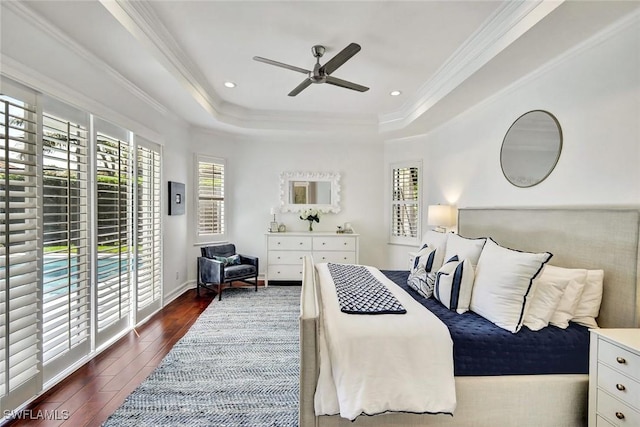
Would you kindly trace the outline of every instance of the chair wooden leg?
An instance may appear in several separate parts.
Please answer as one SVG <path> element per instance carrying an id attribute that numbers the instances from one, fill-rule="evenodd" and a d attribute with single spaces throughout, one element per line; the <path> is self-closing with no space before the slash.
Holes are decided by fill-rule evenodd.
<path id="1" fill-rule="evenodd" d="M 222 294 L 222 283 L 221 283 L 219 284 L 218 285 L 218 294 L 219 300 L 221 300 Z"/>
<path id="2" fill-rule="evenodd" d="M 258 276 L 256 276 L 255 279 L 255 290 L 257 293 L 258 287 Z"/>

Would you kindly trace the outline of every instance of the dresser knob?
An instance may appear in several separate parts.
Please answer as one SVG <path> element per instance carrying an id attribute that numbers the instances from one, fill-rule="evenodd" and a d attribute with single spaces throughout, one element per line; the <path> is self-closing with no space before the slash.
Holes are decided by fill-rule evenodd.
<path id="1" fill-rule="evenodd" d="M 347 242 L 344 242 L 343 245 L 347 245 Z"/>
<path id="2" fill-rule="evenodd" d="M 625 391 L 626 389 L 626 387 L 622 384 L 616 384 L 616 386 L 617 390 L 621 391 Z"/>
<path id="3" fill-rule="evenodd" d="M 622 357 L 617 357 L 616 360 L 619 364 L 626 364 L 626 360 Z"/>
<path id="4" fill-rule="evenodd" d="M 280 243 L 282 242 L 277 242 L 278 245 L 282 244 Z"/>
<path id="5" fill-rule="evenodd" d="M 326 242 L 323 242 L 322 245 L 326 245 Z"/>
<path id="6" fill-rule="evenodd" d="M 303 242 L 300 242 L 299 245 L 303 245 Z"/>
<path id="7" fill-rule="evenodd" d="M 615 414 L 616 418 L 620 419 L 621 420 L 625 419 L 625 415 L 624 414 L 620 412 L 616 412 Z"/>

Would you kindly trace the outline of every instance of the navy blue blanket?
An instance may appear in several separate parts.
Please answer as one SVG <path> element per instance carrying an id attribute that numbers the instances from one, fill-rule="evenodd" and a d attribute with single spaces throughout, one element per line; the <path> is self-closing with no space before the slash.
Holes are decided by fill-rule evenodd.
<path id="1" fill-rule="evenodd" d="M 530 375 L 535 374 L 588 374 L 589 333 L 586 327 L 573 323 L 565 330 L 553 326 L 549 326 L 539 331 L 534 332 L 525 327 L 515 334 L 498 327 L 478 314 L 471 312 L 460 314 L 450 310 L 433 298 L 426 299 L 406 284 L 409 271 L 381 271 L 385 275 L 438 317 L 449 329 L 454 345 L 454 372 L 456 376 Z"/>

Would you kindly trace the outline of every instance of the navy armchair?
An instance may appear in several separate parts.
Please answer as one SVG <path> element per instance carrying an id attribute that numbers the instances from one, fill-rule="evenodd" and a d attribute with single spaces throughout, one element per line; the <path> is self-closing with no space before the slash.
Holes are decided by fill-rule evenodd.
<path id="1" fill-rule="evenodd" d="M 234 281 L 240 281 L 249 284 L 254 285 L 256 292 L 258 283 L 258 257 L 236 254 L 236 248 L 234 244 L 223 244 L 221 245 L 202 247 L 201 252 L 202 256 L 198 257 L 197 288 L 197 295 L 200 296 L 200 287 L 217 292 L 219 300 L 221 299 L 223 287 L 227 283 L 229 288 Z"/>

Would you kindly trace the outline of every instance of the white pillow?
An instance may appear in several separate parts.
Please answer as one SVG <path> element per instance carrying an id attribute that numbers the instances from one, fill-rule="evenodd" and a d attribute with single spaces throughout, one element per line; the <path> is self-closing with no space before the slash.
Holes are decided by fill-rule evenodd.
<path id="1" fill-rule="evenodd" d="M 581 296 L 584 290 L 585 284 L 575 280 L 571 280 L 564 292 L 559 304 L 551 318 L 549 323 L 562 329 L 566 329 L 569 325 L 569 320 L 571 320 L 576 309 Z"/>
<path id="2" fill-rule="evenodd" d="M 564 287 L 560 284 L 551 282 L 541 283 L 536 283 L 539 279 L 535 279 L 531 294 L 531 298 L 527 298 L 528 302 L 528 306 L 525 310 L 525 316 L 523 325 L 528 327 L 531 331 L 537 331 L 548 326 L 549 322 L 557 307 L 561 299 L 564 292 Z M 564 282 L 565 287 L 569 282 Z"/>
<path id="3" fill-rule="evenodd" d="M 421 248 L 416 254 L 414 260 L 411 270 L 411 273 L 415 273 L 418 268 L 421 267 L 425 270 L 425 273 L 431 271 L 432 265 L 435 257 L 436 249 L 425 244 Z"/>
<path id="4" fill-rule="evenodd" d="M 454 256 L 458 255 L 458 259 L 468 259 L 474 267 L 476 266 L 484 245 L 487 239 L 485 238 L 467 238 L 454 234 L 450 234 L 447 242 L 444 256 L 444 260 L 448 260 Z"/>
<path id="5" fill-rule="evenodd" d="M 430 298 L 433 294 L 434 282 L 429 276 L 435 273 L 429 273 L 429 274 L 425 271 L 423 266 L 419 264 L 415 271 L 410 273 L 407 280 L 408 285 L 426 298 Z"/>
<path id="6" fill-rule="evenodd" d="M 538 330 L 546 327 L 560 304 L 567 286 L 571 280 L 582 282 L 586 279 L 587 270 L 583 269 L 572 269 L 554 266 L 547 264 L 539 275 L 534 281 L 532 290 L 528 299 L 525 309 L 525 319 L 524 324 L 532 330 Z M 566 306 L 566 300 L 561 306 Z M 559 296 L 557 290 L 561 290 Z"/>
<path id="7" fill-rule="evenodd" d="M 456 257 L 442 266 L 436 274 L 436 280 L 433 294 L 435 298 L 448 308 L 461 314 L 469 310 L 469 307 L 474 279 L 474 273 L 473 268 L 469 260 L 459 261 Z"/>
<path id="8" fill-rule="evenodd" d="M 603 270 L 587 270 L 586 280 L 584 290 L 573 315 L 572 321 L 591 328 L 599 328 L 595 319 L 598 316 L 602 299 L 604 272 Z"/>
<path id="9" fill-rule="evenodd" d="M 533 280 L 553 254 L 547 252 L 539 253 L 523 252 L 502 247 L 492 240 L 488 239 L 480 256 L 475 273 L 475 281 L 473 287 L 470 309 L 502 328 L 514 333 L 518 332 L 521 328 L 524 320 L 524 312 L 527 295 L 530 291 Z"/>

